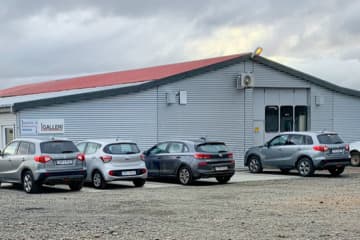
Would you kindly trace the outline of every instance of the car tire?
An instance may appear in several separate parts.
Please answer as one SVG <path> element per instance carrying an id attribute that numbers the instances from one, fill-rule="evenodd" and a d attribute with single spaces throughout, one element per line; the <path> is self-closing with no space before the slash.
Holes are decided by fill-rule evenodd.
<path id="1" fill-rule="evenodd" d="M 134 182 L 132 183 L 136 186 L 134 187 L 143 187 L 146 182 L 146 180 L 144 179 L 136 179 L 132 181 Z"/>
<path id="2" fill-rule="evenodd" d="M 307 177 L 311 176 L 313 175 L 315 170 L 313 164 L 312 160 L 311 160 L 308 158 L 304 157 L 300 159 L 297 164 L 297 169 L 300 175 L 300 176 Z"/>
<path id="3" fill-rule="evenodd" d="M 193 179 L 192 173 L 189 167 L 184 166 L 180 168 L 177 175 L 178 181 L 183 185 L 188 185 L 192 183 Z"/>
<path id="4" fill-rule="evenodd" d="M 38 183 L 34 181 L 34 179 L 33 175 L 31 171 L 26 171 L 23 176 L 22 181 L 23 190 L 27 193 L 38 193 L 40 191 L 40 187 L 41 187 Z"/>
<path id="5" fill-rule="evenodd" d="M 81 190 L 83 186 L 83 182 L 73 182 L 75 183 L 70 183 L 69 186 L 70 190 L 73 191 L 79 191 Z"/>
<path id="6" fill-rule="evenodd" d="M 106 188 L 106 183 L 102 175 L 99 171 L 95 171 L 92 176 L 92 183 L 94 187 L 98 189 L 102 189 Z"/>
<path id="7" fill-rule="evenodd" d="M 344 172 L 345 166 L 341 166 L 343 167 L 338 167 L 330 168 L 328 169 L 329 173 L 333 176 L 338 176 Z"/>
<path id="8" fill-rule="evenodd" d="M 251 156 L 248 161 L 248 168 L 251 173 L 261 173 L 263 170 L 262 165 L 258 156 Z"/>
<path id="9" fill-rule="evenodd" d="M 351 155 L 351 165 L 354 166 L 360 166 L 360 153 L 356 151 L 354 152 L 352 152 Z"/>
<path id="10" fill-rule="evenodd" d="M 232 176 L 222 176 L 220 177 L 216 177 L 216 180 L 221 184 L 225 184 L 230 180 Z"/>

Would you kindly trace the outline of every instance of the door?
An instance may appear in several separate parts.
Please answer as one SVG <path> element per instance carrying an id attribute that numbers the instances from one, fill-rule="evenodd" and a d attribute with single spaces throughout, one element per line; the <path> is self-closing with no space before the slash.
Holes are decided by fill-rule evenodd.
<path id="1" fill-rule="evenodd" d="M 187 148 L 184 143 L 178 142 L 172 142 L 168 144 L 167 150 L 168 154 L 166 154 L 160 158 L 160 175 L 165 176 L 167 176 L 176 175 L 176 171 L 180 165 L 185 152 Z"/>
<path id="2" fill-rule="evenodd" d="M 17 151 L 15 155 L 10 156 L 11 160 L 11 173 L 9 177 L 12 179 L 16 180 L 20 180 L 21 166 L 26 160 L 33 160 L 33 157 L 32 157 L 35 153 L 35 146 L 33 143 L 20 141 L 18 146 Z"/>
<path id="3" fill-rule="evenodd" d="M 280 164 L 286 158 L 288 153 L 287 150 L 284 150 L 284 146 L 286 146 L 288 138 L 288 135 L 279 135 L 271 140 L 268 144 L 267 146 L 262 149 L 262 153 L 264 157 L 263 159 L 263 163 L 264 167 L 275 167 L 277 168 Z"/>
<path id="4" fill-rule="evenodd" d="M 16 153 L 18 146 L 19 142 L 16 141 L 11 143 L 7 146 L 6 146 L 4 150 L 1 154 L 0 161 L 0 178 L 3 180 L 7 180 L 7 181 L 11 180 L 13 166 L 11 162 L 11 161 L 13 157 Z"/>
<path id="5" fill-rule="evenodd" d="M 5 146 L 14 140 L 14 128 L 9 126 L 10 127 L 6 126 L 3 126 L 1 130 L 2 132 L 2 137 L 1 135 L 2 139 L 1 137 L 2 143 L 4 145 L 0 146 L 1 148 Z"/>
<path id="6" fill-rule="evenodd" d="M 146 155 L 146 161 L 145 161 L 149 176 L 156 177 L 160 176 L 160 161 L 164 156 L 164 154 L 167 154 L 167 149 L 168 143 L 166 142 L 164 143 L 160 143 L 156 145 L 149 150 Z"/>

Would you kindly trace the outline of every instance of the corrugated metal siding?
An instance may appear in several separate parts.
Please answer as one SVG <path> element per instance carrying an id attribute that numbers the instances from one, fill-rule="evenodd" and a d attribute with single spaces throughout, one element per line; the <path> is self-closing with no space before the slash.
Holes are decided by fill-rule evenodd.
<path id="1" fill-rule="evenodd" d="M 16 115 L 12 113 L 0 113 L 0 134 L 1 132 L 0 141 L 0 148 L 1 150 L 4 146 L 5 145 L 3 141 L 4 141 L 3 136 L 4 138 L 3 134 L 4 134 L 2 129 L 5 127 L 14 127 L 16 123 Z"/>
<path id="2" fill-rule="evenodd" d="M 360 117 L 360 99 L 356 97 L 349 96 L 339 93 L 334 93 L 334 130 L 340 134 L 343 139 L 347 142 L 360 141 L 360 128 L 358 124 Z"/>
<path id="3" fill-rule="evenodd" d="M 23 119 L 64 119 L 65 125 L 65 132 L 64 136 L 74 140 L 81 140 L 91 138 L 99 138 L 118 137 L 122 139 L 128 139 L 136 141 L 139 145 L 141 149 L 146 149 L 151 146 L 156 142 L 157 121 L 156 108 L 156 89 L 152 89 L 146 91 L 113 97 L 106 98 L 87 101 L 76 102 L 69 104 L 54 105 L 46 107 L 42 107 L 31 109 L 21 111 L 20 116 Z"/>
<path id="4" fill-rule="evenodd" d="M 244 91 L 236 89 L 236 76 L 240 73 L 244 71 L 244 64 L 238 64 L 228 68 L 194 77 L 171 84 L 159 87 L 158 105 L 159 113 L 159 141 L 177 138 L 184 139 L 197 139 L 204 136 L 214 140 L 225 141 L 234 153 L 237 167 L 243 167 L 244 144 L 245 146 L 244 125 L 245 118 L 244 111 L 244 103 L 247 102 L 251 108 L 251 92 L 245 96 Z M 166 92 L 177 92 L 181 90 L 187 91 L 188 105 L 173 104 L 169 105 L 166 102 Z"/>
<path id="5" fill-rule="evenodd" d="M 258 87 L 281 88 L 307 88 L 311 86 L 308 82 L 298 78 L 291 76 L 290 75 L 279 71 L 258 63 L 254 63 L 255 86 Z"/>
<path id="6" fill-rule="evenodd" d="M 320 87 L 316 85 L 311 85 L 311 100 L 310 98 L 311 104 L 311 130 L 314 131 L 320 131 L 324 130 L 333 131 L 333 118 L 334 114 L 333 110 L 333 95 L 334 93 L 330 90 Z M 319 96 L 324 98 L 324 104 L 320 105 L 319 106 L 315 104 L 315 100 L 316 96 Z"/>

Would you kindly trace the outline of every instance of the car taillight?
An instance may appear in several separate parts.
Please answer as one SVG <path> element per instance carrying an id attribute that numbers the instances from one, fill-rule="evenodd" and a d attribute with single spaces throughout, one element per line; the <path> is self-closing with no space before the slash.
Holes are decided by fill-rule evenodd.
<path id="1" fill-rule="evenodd" d="M 146 155 L 142 154 L 141 153 L 140 158 L 142 161 L 145 161 L 145 156 Z"/>
<path id="2" fill-rule="evenodd" d="M 194 156 L 194 158 L 199 159 L 211 159 L 212 157 L 212 155 L 211 154 L 199 153 L 195 153 Z"/>
<path id="3" fill-rule="evenodd" d="M 110 162 L 112 160 L 112 156 L 106 155 L 105 156 L 101 156 L 100 159 L 105 163 Z"/>
<path id="4" fill-rule="evenodd" d="M 110 170 L 109 173 L 110 176 L 114 176 L 115 174 L 116 173 L 112 170 Z"/>
<path id="5" fill-rule="evenodd" d="M 233 158 L 233 153 L 229 153 L 227 156 L 227 158 Z"/>
<path id="6" fill-rule="evenodd" d="M 207 166 L 208 163 L 204 161 L 203 162 L 199 162 L 198 165 L 200 167 Z"/>
<path id="7" fill-rule="evenodd" d="M 85 155 L 83 154 L 78 154 L 76 158 L 77 160 L 81 161 L 85 161 Z"/>
<path id="8" fill-rule="evenodd" d="M 313 146 L 313 149 L 316 151 L 324 152 L 328 151 L 328 147 L 323 145 L 315 145 L 317 146 Z"/>
<path id="9" fill-rule="evenodd" d="M 36 162 L 42 163 L 46 163 L 51 160 L 53 159 L 49 156 L 47 155 L 41 155 L 39 156 L 35 156 L 34 159 Z"/>
<path id="10" fill-rule="evenodd" d="M 349 151 L 350 149 L 349 144 L 346 144 L 345 147 L 345 151 Z"/>
<path id="11" fill-rule="evenodd" d="M 147 169 L 143 168 L 144 169 L 140 169 L 140 174 L 145 174 L 147 171 Z"/>

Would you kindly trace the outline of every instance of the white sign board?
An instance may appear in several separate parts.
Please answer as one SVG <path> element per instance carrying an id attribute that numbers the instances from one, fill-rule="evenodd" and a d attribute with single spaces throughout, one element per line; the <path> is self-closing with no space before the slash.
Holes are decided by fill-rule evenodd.
<path id="1" fill-rule="evenodd" d="M 55 134 L 64 133 L 64 119 L 39 119 L 37 129 L 39 134 Z"/>
<path id="2" fill-rule="evenodd" d="M 64 119 L 23 119 L 22 121 L 21 119 L 20 130 L 21 136 L 35 136 L 41 134 L 60 134 L 64 133 Z"/>

